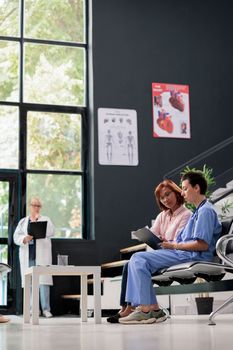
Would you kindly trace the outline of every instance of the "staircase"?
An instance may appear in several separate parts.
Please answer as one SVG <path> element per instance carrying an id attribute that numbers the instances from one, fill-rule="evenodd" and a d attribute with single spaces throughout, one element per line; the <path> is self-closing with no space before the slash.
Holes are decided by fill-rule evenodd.
<path id="1" fill-rule="evenodd" d="M 226 217 L 232 217 L 233 215 L 233 180 L 229 181 L 231 182 L 226 183 L 226 186 L 224 187 L 217 188 L 212 194 L 210 198 L 210 200 L 214 205 L 215 209 L 217 213 L 221 218 Z"/>

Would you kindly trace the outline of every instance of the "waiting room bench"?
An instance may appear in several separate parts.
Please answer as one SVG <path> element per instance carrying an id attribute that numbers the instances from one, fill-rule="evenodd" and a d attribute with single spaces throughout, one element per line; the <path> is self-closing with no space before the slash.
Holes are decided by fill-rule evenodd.
<path id="1" fill-rule="evenodd" d="M 209 292 L 233 291 L 233 279 L 227 280 L 222 280 L 226 273 L 233 273 L 233 221 L 232 217 L 222 221 L 222 231 L 221 236 L 216 245 L 216 255 L 220 258 L 220 262 L 205 262 L 201 261 L 189 262 L 172 266 L 166 269 L 161 270 L 160 273 L 152 277 L 152 283 L 159 285 L 159 287 L 155 287 L 156 293 L 158 295 L 188 294 L 192 293 Z M 216 314 L 232 302 L 233 302 L 233 295 L 218 308 L 209 315 L 209 324 L 214 325 L 213 319 Z M 207 282 L 201 283 L 194 283 L 198 276 L 202 278 Z M 171 285 L 174 281 L 179 282 L 181 285 Z"/>

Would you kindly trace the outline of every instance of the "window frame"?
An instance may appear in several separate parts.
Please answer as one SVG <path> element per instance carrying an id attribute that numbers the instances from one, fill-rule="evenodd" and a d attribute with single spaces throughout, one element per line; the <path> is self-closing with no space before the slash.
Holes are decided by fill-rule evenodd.
<path id="1" fill-rule="evenodd" d="M 20 218 L 26 215 L 26 199 L 27 186 L 26 182 L 27 174 L 48 174 L 71 175 L 77 175 L 82 177 L 82 226 L 81 230 L 82 234 L 82 239 L 90 239 L 88 214 L 88 205 L 90 192 L 88 188 L 89 180 L 88 176 L 89 156 L 89 140 L 88 105 L 88 68 L 89 64 L 88 59 L 88 24 L 89 20 L 88 13 L 88 0 L 84 0 L 84 43 L 36 39 L 24 37 L 24 0 L 19 0 L 19 37 L 4 36 L 0 36 L 0 41 L 15 42 L 19 43 L 19 98 L 18 102 L 4 101 L 0 101 L 0 105 L 9 106 L 17 106 L 19 109 L 19 158 L 18 169 L 14 169 L 20 177 L 19 203 L 21 203 L 20 210 Z M 24 44 L 28 43 L 37 44 L 57 45 L 62 46 L 82 48 L 85 56 L 84 65 L 84 106 L 55 105 L 51 104 L 32 103 L 24 102 L 24 96 L 23 92 L 24 86 Z M 27 119 L 27 114 L 29 111 L 42 112 L 51 112 L 73 114 L 80 114 L 82 119 L 81 136 L 82 140 L 81 155 L 82 162 L 81 167 L 81 171 L 45 170 L 35 170 L 27 169 Z M 56 239 L 70 239 L 64 237 Z M 0 169 L 1 174 L 2 169 Z"/>

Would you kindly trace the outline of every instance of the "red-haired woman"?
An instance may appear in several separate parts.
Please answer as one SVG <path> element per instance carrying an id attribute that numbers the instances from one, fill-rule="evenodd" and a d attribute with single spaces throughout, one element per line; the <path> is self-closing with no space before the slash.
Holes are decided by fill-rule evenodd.
<path id="1" fill-rule="evenodd" d="M 161 210 L 161 212 L 156 218 L 150 230 L 156 235 L 163 239 L 164 241 L 169 240 L 174 240 L 177 235 L 184 227 L 188 221 L 192 213 L 184 205 L 184 199 L 181 195 L 181 189 L 172 181 L 167 179 L 162 182 L 156 187 L 154 192 L 157 204 Z M 108 318 L 107 317 L 107 321 L 111 323 L 118 323 L 119 318 L 128 316 L 134 309 L 131 305 L 126 303 L 125 299 L 127 280 L 128 266 L 128 262 L 124 267 L 122 276 L 121 293 L 120 300 L 121 310 L 115 315 Z"/>

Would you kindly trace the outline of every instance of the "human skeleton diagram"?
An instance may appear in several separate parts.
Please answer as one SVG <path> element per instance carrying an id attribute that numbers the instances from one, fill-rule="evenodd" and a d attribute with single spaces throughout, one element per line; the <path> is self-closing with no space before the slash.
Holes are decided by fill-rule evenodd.
<path id="1" fill-rule="evenodd" d="M 106 154 L 108 162 L 111 163 L 112 161 L 112 155 L 114 139 L 111 133 L 111 130 L 108 130 L 106 136 L 105 135 L 105 140 Z"/>
<path id="2" fill-rule="evenodd" d="M 126 135 L 126 139 L 127 151 L 129 164 L 133 164 L 134 151 L 135 145 L 135 140 L 133 134 L 132 136 L 132 131 L 129 131 L 127 137 Z"/>

